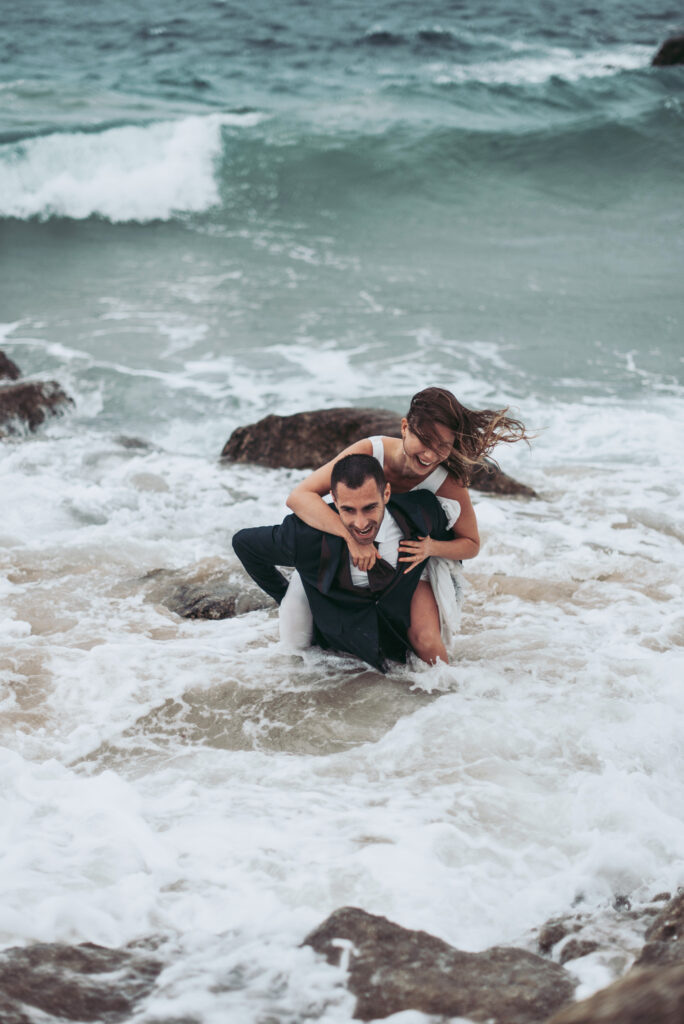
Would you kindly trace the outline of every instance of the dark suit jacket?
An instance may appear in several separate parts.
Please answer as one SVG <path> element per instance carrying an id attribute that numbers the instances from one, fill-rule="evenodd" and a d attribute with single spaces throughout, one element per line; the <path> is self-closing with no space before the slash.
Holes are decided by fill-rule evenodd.
<path id="1" fill-rule="evenodd" d="M 287 581 L 275 566 L 292 566 L 299 570 L 312 611 L 314 623 L 314 641 L 321 646 L 352 653 L 382 671 L 386 671 L 385 661 L 389 658 L 403 662 L 410 647 L 407 632 L 410 622 L 410 603 L 422 571 L 423 563 L 404 576 L 404 565 L 400 562 L 390 584 L 379 593 L 366 588 L 344 589 L 340 582 L 341 559 L 348 559 L 348 548 L 342 538 L 309 527 L 295 515 L 288 515 L 281 525 L 243 529 L 233 536 L 233 546 L 245 569 L 261 588 L 280 603 L 287 589 Z M 446 525 L 446 517 L 437 499 L 429 490 L 419 490 L 392 496 L 387 507 L 401 526 L 406 537 L 430 536 L 441 541 L 454 539 Z"/>

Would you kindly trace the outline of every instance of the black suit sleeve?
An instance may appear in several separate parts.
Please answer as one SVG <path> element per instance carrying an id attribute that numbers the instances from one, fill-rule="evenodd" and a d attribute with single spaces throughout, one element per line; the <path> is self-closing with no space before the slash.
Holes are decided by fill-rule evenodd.
<path id="1" fill-rule="evenodd" d="M 275 566 L 294 566 L 296 549 L 293 517 L 287 517 L 281 525 L 242 529 L 234 535 L 232 542 L 234 550 L 247 572 L 257 584 L 279 604 L 283 599 L 289 583 Z"/>

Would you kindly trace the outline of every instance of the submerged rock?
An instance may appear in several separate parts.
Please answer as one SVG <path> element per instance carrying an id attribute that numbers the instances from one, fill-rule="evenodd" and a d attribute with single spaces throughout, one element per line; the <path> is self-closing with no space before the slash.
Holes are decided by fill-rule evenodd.
<path id="1" fill-rule="evenodd" d="M 636 963 L 637 966 L 684 964 L 684 891 L 673 898 L 653 921 L 645 934 L 646 943 Z"/>
<path id="2" fill-rule="evenodd" d="M 665 968 L 636 968 L 610 986 L 588 999 L 562 1010 L 552 1017 L 548 1024 L 681 1024 L 684 1019 L 684 963 L 676 966 Z"/>
<path id="3" fill-rule="evenodd" d="M 142 577 L 147 590 L 148 600 L 162 605 L 184 618 L 193 619 L 220 619 L 231 618 L 249 611 L 275 606 L 273 600 L 267 595 L 241 571 L 233 571 L 230 565 L 217 565 L 215 560 L 208 561 L 182 570 L 156 569 Z"/>
<path id="4" fill-rule="evenodd" d="M 73 405 L 73 401 L 55 381 L 24 381 L 0 387 L 0 437 L 21 433 L 26 429 L 35 430 L 49 416 L 61 413 L 67 405 Z"/>
<path id="5" fill-rule="evenodd" d="M 668 38 L 661 46 L 653 58 L 652 63 L 653 66 L 668 66 L 684 64 L 684 33 Z"/>
<path id="6" fill-rule="evenodd" d="M 73 1021 L 112 1024 L 129 1019 L 138 1002 L 151 991 L 162 964 L 154 958 L 129 949 L 111 949 L 88 943 L 75 946 L 46 943 L 39 943 L 28 947 L 9 949 L 0 954 L 0 1020 L 5 1024 L 26 1024 L 31 1018 L 24 1012 L 25 1008 L 36 1009 L 52 1016 Z"/>
<path id="7" fill-rule="evenodd" d="M 5 379 L 16 380 L 22 375 L 17 365 L 10 359 L 6 356 L 4 352 L 0 351 L 0 379 Z"/>
<path id="8" fill-rule="evenodd" d="M 495 947 L 481 953 L 462 952 L 426 932 L 410 930 L 354 907 L 345 907 L 336 911 L 303 941 L 336 965 L 348 957 L 348 986 L 357 998 L 354 1017 L 361 1020 L 381 1018 L 409 1009 L 449 1017 L 459 1016 L 493 1024 L 527 1024 L 543 1020 L 570 1000 L 576 983 L 562 967 L 525 950 L 509 947 Z"/>
<path id="9" fill-rule="evenodd" d="M 220 458 L 239 463 L 252 463 L 272 468 L 313 469 L 330 460 L 343 449 L 354 442 L 373 435 L 400 436 L 401 416 L 389 410 L 344 407 L 303 412 L 288 416 L 270 415 L 255 423 L 236 429 L 226 443 Z M 475 469 L 471 483 L 473 488 L 484 492 L 535 497 L 535 491 L 504 474 L 492 462 Z"/>

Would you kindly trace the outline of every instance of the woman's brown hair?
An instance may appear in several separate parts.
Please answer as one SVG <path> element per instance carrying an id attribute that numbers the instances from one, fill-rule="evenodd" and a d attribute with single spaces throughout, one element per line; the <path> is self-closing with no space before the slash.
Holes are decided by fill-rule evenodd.
<path id="1" fill-rule="evenodd" d="M 496 410 L 470 410 L 459 402 L 450 391 L 437 387 L 428 387 L 413 396 L 407 416 L 409 429 L 425 444 L 434 449 L 435 445 L 439 448 L 443 442 L 434 429 L 435 424 L 441 424 L 455 433 L 453 448 L 443 462 L 447 469 L 464 485 L 468 483 L 474 467 L 483 462 L 497 444 L 530 440 L 522 421 L 507 416 L 508 409 Z"/>

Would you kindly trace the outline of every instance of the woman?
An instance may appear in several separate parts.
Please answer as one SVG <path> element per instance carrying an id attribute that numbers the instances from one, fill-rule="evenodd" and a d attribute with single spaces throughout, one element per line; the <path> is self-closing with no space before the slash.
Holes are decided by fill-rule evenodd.
<path id="1" fill-rule="evenodd" d="M 378 557 L 375 548 L 363 547 L 351 537 L 337 515 L 323 499 L 329 492 L 332 468 L 339 458 L 354 453 L 374 455 L 383 464 L 385 475 L 393 491 L 400 493 L 419 488 L 431 489 L 444 504 L 454 540 L 436 541 L 428 537 L 401 541 L 399 561 L 408 572 L 425 559 L 431 558 L 412 599 L 409 639 L 417 655 L 426 662 L 448 661 L 443 635 L 449 636 L 449 621 L 457 612 L 453 587 L 445 559 L 453 566 L 478 554 L 480 544 L 476 518 L 467 488 L 472 470 L 500 442 L 511 443 L 528 437 L 522 422 L 506 416 L 507 410 L 468 410 L 446 389 L 431 386 L 414 395 L 407 416 L 401 420 L 401 437 L 366 438 L 351 445 L 300 483 L 288 496 L 287 506 L 311 527 L 342 537 L 347 544 L 354 564 L 366 572 Z M 304 638 L 311 635 L 303 589 L 295 574 L 281 609 L 281 634 L 302 631 Z M 440 604 L 443 612 L 440 632 Z"/>

